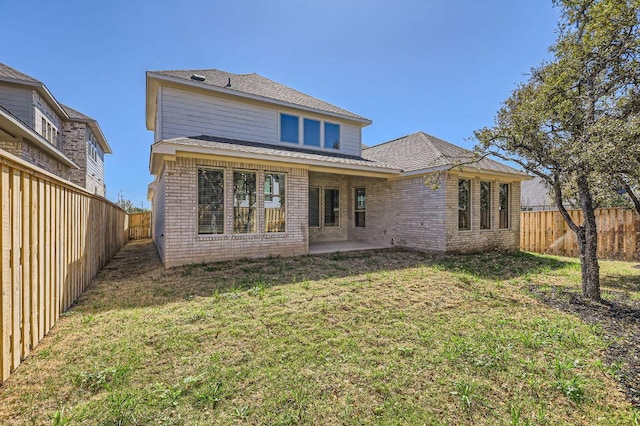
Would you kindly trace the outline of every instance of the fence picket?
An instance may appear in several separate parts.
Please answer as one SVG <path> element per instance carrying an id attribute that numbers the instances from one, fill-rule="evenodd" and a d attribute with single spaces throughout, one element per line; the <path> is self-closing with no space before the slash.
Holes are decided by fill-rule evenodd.
<path id="1" fill-rule="evenodd" d="M 558 211 L 527 211 L 521 213 L 520 249 L 526 251 L 568 256 L 579 256 L 579 251 L 576 238 Z M 640 215 L 632 211 L 619 208 L 596 210 L 596 218 L 598 229 L 598 257 L 605 259 L 640 261 L 640 255 L 637 250 L 640 242 Z M 577 224 L 582 224 L 583 216 L 581 210 L 572 210 L 568 213 Z"/>

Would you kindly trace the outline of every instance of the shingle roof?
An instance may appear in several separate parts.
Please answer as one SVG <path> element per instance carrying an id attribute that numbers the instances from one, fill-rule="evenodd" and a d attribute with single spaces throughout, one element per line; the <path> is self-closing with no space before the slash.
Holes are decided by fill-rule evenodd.
<path id="1" fill-rule="evenodd" d="M 412 134 L 365 149 L 361 152 L 364 158 L 383 161 L 396 166 L 406 172 L 426 169 L 435 167 L 465 165 L 487 170 L 499 172 L 524 175 L 524 173 L 489 158 L 475 159 L 473 152 L 422 132 Z"/>
<path id="2" fill-rule="evenodd" d="M 540 177 L 535 177 L 531 180 L 522 182 L 521 187 L 521 206 L 524 208 L 557 208 L 552 198 L 550 189 Z"/>
<path id="3" fill-rule="evenodd" d="M 152 71 L 152 73 L 181 79 L 200 84 L 222 88 L 231 92 L 239 92 L 287 103 L 323 112 L 327 112 L 359 120 L 369 121 L 368 119 L 313 97 L 256 74 L 236 74 L 214 69 L 204 70 L 176 70 Z M 201 82 L 190 78 L 194 74 L 206 78 Z M 230 78 L 231 86 L 227 87 Z"/>
<path id="4" fill-rule="evenodd" d="M 293 159 L 316 160 L 322 161 L 328 163 L 347 165 L 373 167 L 387 169 L 391 172 L 398 170 L 398 168 L 383 161 L 367 159 L 361 157 L 336 153 L 320 153 L 294 147 L 278 146 L 212 136 L 201 135 L 201 136 L 184 137 L 165 140 L 157 143 L 164 142 L 187 146 L 193 146 L 217 149 L 222 149 L 231 152 L 236 152 L 241 155 L 247 153 L 268 155 L 272 157 L 284 157 Z"/>
<path id="5" fill-rule="evenodd" d="M 67 114 L 71 119 L 76 119 L 83 120 L 96 121 L 96 120 L 64 104 L 61 104 L 61 105 Z"/>
<path id="6" fill-rule="evenodd" d="M 32 83 L 38 83 L 42 84 L 40 81 L 17 70 L 2 63 L 0 63 L 0 77 L 17 80 L 24 81 Z"/>

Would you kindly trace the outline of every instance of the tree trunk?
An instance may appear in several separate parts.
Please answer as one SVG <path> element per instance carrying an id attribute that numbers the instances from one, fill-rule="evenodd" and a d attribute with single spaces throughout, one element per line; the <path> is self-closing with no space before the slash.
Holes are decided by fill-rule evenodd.
<path id="1" fill-rule="evenodd" d="M 577 183 L 582 210 L 584 217 L 584 223 L 576 232 L 580 249 L 580 255 L 582 275 L 582 292 L 583 296 L 596 301 L 601 301 L 599 274 L 599 265 L 597 255 L 597 227 L 593 202 L 586 177 L 582 176 L 577 179 Z"/>

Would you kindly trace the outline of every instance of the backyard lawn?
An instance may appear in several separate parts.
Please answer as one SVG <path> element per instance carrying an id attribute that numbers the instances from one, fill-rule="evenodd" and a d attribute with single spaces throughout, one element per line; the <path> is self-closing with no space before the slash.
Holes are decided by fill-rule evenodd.
<path id="1" fill-rule="evenodd" d="M 406 251 L 392 250 L 200 264 L 164 270 L 149 242 L 129 243 L 98 276 L 80 300 L 0 390 L 0 424 L 162 424 L 166 425 L 253 424 L 283 425 L 306 424 L 513 424 L 585 424 L 638 425 L 640 414 L 633 406 L 634 366 L 629 360 L 638 354 L 633 338 L 640 308 L 640 271 L 633 263 L 601 262 L 606 305 L 590 306 L 576 296 L 581 283 L 578 260 L 518 253 L 499 253 L 437 257 Z M 602 313 L 613 306 L 620 315 L 619 330 L 602 318 L 588 316 L 591 311 Z"/>

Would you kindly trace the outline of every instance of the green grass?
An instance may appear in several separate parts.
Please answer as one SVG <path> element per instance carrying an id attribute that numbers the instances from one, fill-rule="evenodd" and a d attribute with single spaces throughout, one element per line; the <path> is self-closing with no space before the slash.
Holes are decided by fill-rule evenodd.
<path id="1" fill-rule="evenodd" d="M 0 391 L 0 424 L 155 424 L 172 425 L 215 424 L 259 424 L 282 425 L 307 424 L 513 424 L 637 424 L 639 418 L 618 390 L 611 369 L 603 365 L 602 356 L 607 344 L 601 329 L 543 305 L 527 295 L 527 285 L 579 286 L 580 270 L 575 260 L 518 253 L 501 253 L 437 257 L 396 250 L 281 259 L 247 260 L 215 264 L 198 264 L 168 270 L 144 266 L 142 272 L 112 276 L 106 270 Z M 602 262 L 603 283 L 637 297 L 640 271 L 622 262 Z M 141 249 L 131 244 L 124 250 Z"/>

